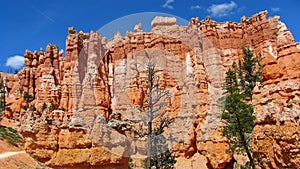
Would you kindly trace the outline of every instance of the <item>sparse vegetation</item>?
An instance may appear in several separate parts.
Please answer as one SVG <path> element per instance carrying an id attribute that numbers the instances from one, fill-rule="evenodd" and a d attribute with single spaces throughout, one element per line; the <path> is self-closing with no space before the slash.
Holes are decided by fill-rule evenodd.
<path id="1" fill-rule="evenodd" d="M 172 156 L 171 152 L 168 147 L 166 142 L 166 138 L 163 135 L 159 134 L 155 134 L 155 137 L 151 139 L 153 140 L 152 153 L 155 156 L 151 156 L 150 161 L 150 166 L 154 166 L 158 169 L 173 169 L 176 162 L 176 159 Z M 148 169 L 147 167 L 144 168 Z M 155 152 L 157 154 L 154 154 Z"/>
<path id="2" fill-rule="evenodd" d="M 147 157 L 145 161 L 145 168 L 148 169 L 155 167 L 157 169 L 172 169 L 176 161 L 172 155 L 167 145 L 166 140 L 163 136 L 164 129 L 170 125 L 171 121 L 168 116 L 165 115 L 165 107 L 168 106 L 168 102 L 170 95 L 169 91 L 162 87 L 159 74 L 159 70 L 157 70 L 157 64 L 154 58 L 152 57 L 146 52 L 147 62 L 146 60 L 145 66 L 146 70 L 144 70 L 146 74 L 146 79 L 141 79 L 147 83 L 147 89 L 146 89 L 144 102 L 141 107 L 141 111 L 144 112 L 147 117 L 147 131 L 143 134 L 141 134 L 142 137 L 146 135 L 147 137 Z M 136 69 L 137 73 L 141 73 L 136 66 L 135 71 Z"/>
<path id="3" fill-rule="evenodd" d="M 55 110 L 55 104 L 53 100 L 52 99 L 50 105 L 48 109 L 49 109 L 49 112 L 51 112 Z"/>
<path id="4" fill-rule="evenodd" d="M 134 169 L 134 167 L 135 167 L 133 163 L 133 159 L 131 158 L 129 158 L 128 163 L 128 165 L 129 169 Z"/>
<path id="5" fill-rule="evenodd" d="M 3 126 L 0 126 L 0 140 L 5 140 L 10 144 L 14 146 L 22 145 L 23 144 L 23 140 L 20 136 L 18 132 L 15 129 Z"/>
<path id="6" fill-rule="evenodd" d="M 62 107 L 57 110 L 65 111 L 65 108 L 63 107 Z"/>
<path id="7" fill-rule="evenodd" d="M 26 111 L 28 108 L 25 104 L 23 107 L 22 105 L 22 109 Z"/>
<path id="8" fill-rule="evenodd" d="M 26 103 L 28 103 L 32 101 L 33 97 L 34 96 L 30 94 L 26 91 L 27 92 L 24 92 L 23 98 L 25 99 Z"/>
<path id="9" fill-rule="evenodd" d="M 22 95 L 24 91 L 22 87 L 18 90 L 21 95 Z"/>
<path id="10" fill-rule="evenodd" d="M 37 110 L 35 106 L 33 105 L 31 105 L 30 108 L 31 111 L 36 111 Z"/>
<path id="11" fill-rule="evenodd" d="M 45 111 L 47 108 L 47 106 L 45 102 L 43 103 L 41 109 L 42 107 L 42 111 Z"/>
<path id="12" fill-rule="evenodd" d="M 226 73 L 226 96 L 224 113 L 223 111 L 222 115 L 222 119 L 226 122 L 223 131 L 223 135 L 227 137 L 230 148 L 228 152 L 232 152 L 240 154 L 246 153 L 246 154 L 250 162 L 251 169 L 255 169 L 254 161 L 252 156 L 251 143 L 250 145 L 251 138 L 251 134 L 253 130 L 255 117 L 253 114 L 254 110 L 251 104 L 252 92 L 257 83 L 261 81 L 261 68 L 260 59 L 254 56 L 251 50 L 247 49 L 243 49 L 244 53 L 244 57 L 242 61 L 239 61 L 239 66 L 234 62 L 232 66 Z"/>
<path id="13" fill-rule="evenodd" d="M 29 107 L 29 103 L 32 101 L 33 97 L 33 96 L 26 91 L 25 93 L 24 91 L 23 97 L 26 102 L 26 105 L 22 106 L 22 108 L 26 111 Z"/>
<path id="14" fill-rule="evenodd" d="M 14 74 L 16 74 L 20 71 L 17 69 L 16 69 L 14 70 Z"/>

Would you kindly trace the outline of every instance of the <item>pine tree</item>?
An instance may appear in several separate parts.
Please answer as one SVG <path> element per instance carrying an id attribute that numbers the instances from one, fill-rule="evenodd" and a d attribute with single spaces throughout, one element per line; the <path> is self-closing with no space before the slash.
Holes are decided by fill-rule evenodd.
<path id="1" fill-rule="evenodd" d="M 239 69 L 241 70 L 242 74 L 241 78 L 243 78 L 244 84 L 243 83 L 241 84 L 243 91 L 242 91 L 245 96 L 250 98 L 251 100 L 252 98 L 252 92 L 257 82 L 262 82 L 262 73 L 261 56 L 259 55 L 256 57 L 254 57 L 253 53 L 250 49 L 244 48 L 243 47 L 244 59 L 243 57 L 243 62 L 240 66 Z"/>
<path id="2" fill-rule="evenodd" d="M 153 137 L 151 139 L 152 148 L 151 151 L 152 156 L 150 158 L 150 167 L 153 166 L 157 167 L 155 168 L 158 169 L 173 169 L 176 162 L 176 159 L 172 156 L 171 152 L 168 147 L 166 142 L 166 138 L 162 135 L 163 131 L 161 128 L 157 128 L 159 129 L 155 129 L 153 133 Z"/>
<path id="3" fill-rule="evenodd" d="M 249 159 L 251 167 L 254 169 L 255 167 L 254 161 L 252 156 L 252 152 L 250 142 L 251 138 L 251 134 L 253 130 L 255 117 L 253 114 L 254 110 L 251 104 L 252 92 L 257 83 L 257 82 L 261 82 L 261 71 L 260 56 L 256 57 L 255 58 L 251 50 L 243 48 L 244 56 L 243 60 L 238 62 L 238 66 L 235 62 L 232 66 L 226 73 L 225 85 L 226 93 L 225 108 L 221 118 L 225 121 L 225 125 L 223 131 L 223 135 L 227 138 L 230 147 L 229 151 L 239 153 L 245 153 Z"/>

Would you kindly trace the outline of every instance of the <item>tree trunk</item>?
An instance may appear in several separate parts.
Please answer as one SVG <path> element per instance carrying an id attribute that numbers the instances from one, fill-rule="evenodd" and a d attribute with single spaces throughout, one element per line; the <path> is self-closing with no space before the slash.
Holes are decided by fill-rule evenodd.
<path id="1" fill-rule="evenodd" d="M 241 130 L 241 124 L 239 119 L 237 115 L 236 114 L 237 123 L 238 121 L 239 130 L 239 134 L 241 138 L 242 143 L 246 151 L 246 153 L 250 162 L 250 164 L 252 167 L 252 169 L 255 169 L 255 166 L 253 158 L 251 154 L 248 145 L 247 147 L 247 143 L 244 135 L 242 131 Z"/>
<path id="2" fill-rule="evenodd" d="M 151 141 L 152 135 L 151 137 L 152 133 L 152 121 L 149 121 L 148 124 L 148 133 L 147 148 L 147 168 L 150 169 L 151 163 L 151 151 L 152 147 L 151 145 Z"/>
<path id="3" fill-rule="evenodd" d="M 148 105 L 148 110 L 149 108 L 148 115 L 148 134 L 148 138 L 147 142 L 148 146 L 147 153 L 147 168 L 151 169 L 151 153 L 152 147 L 151 143 L 152 139 L 152 130 L 153 112 L 153 107 L 152 96 L 154 72 L 154 68 L 150 65 L 149 64 L 148 71 L 148 86 L 149 90 Z"/>

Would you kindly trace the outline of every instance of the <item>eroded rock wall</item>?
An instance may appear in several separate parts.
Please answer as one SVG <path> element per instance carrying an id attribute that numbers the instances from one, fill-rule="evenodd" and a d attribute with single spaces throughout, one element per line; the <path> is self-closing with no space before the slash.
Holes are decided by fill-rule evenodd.
<path id="1" fill-rule="evenodd" d="M 178 26 L 173 18 L 156 18 L 152 23 L 152 32 L 142 32 L 142 25 L 137 25 L 134 32 L 128 32 L 124 38 L 119 33 L 112 39 L 108 41 L 101 39 L 97 32 L 83 33 L 70 28 L 66 41 L 66 56 L 63 57 L 57 46 L 49 45 L 43 50 L 33 52 L 25 51 L 25 67 L 16 75 L 1 74 L 1 77 L 6 77 L 9 94 L 7 117 L 21 120 L 21 132 L 24 137 L 27 152 L 51 167 L 97 167 L 102 166 L 120 168 L 127 166 L 128 160 L 125 153 L 136 154 L 145 153 L 145 148 L 142 142 L 128 142 L 123 136 L 134 137 L 137 127 L 142 125 L 141 120 L 144 112 L 132 111 L 144 103 L 147 83 L 143 69 L 136 60 L 144 60 L 150 55 L 157 57 L 157 62 L 165 64 L 158 68 L 162 86 L 173 93 L 173 97 L 169 101 L 167 110 L 174 123 L 163 133 L 167 138 L 174 137 L 179 138 L 170 142 L 175 155 L 177 159 L 176 168 L 225 168 L 233 165 L 232 161 L 233 155 L 225 153 L 228 146 L 225 138 L 221 137 L 220 107 L 225 71 L 242 56 L 242 47 L 250 47 L 257 54 L 261 54 L 263 58 L 263 83 L 261 88 L 255 88 L 253 102 L 255 108 L 256 124 L 253 135 L 253 155 L 264 168 L 300 168 L 299 120 L 300 110 L 299 86 L 300 82 L 300 44 L 295 42 L 291 33 L 281 21 L 276 17 L 267 18 L 267 12 L 263 11 L 249 18 L 243 17 L 240 23 L 227 22 L 219 23 L 208 18 L 201 21 L 197 18 L 192 18 L 189 26 Z M 26 105 L 26 101 L 23 95 L 24 90 L 34 97 L 28 104 L 36 107 L 38 111 L 23 110 L 22 107 Z M 45 102 L 49 107 L 52 100 L 55 105 L 55 109 L 62 109 L 51 112 L 41 110 L 41 106 Z M 107 128 L 114 131 L 107 134 L 107 129 L 102 127 L 109 124 L 119 129 Z M 110 118 L 112 114 L 119 114 L 123 116 L 112 122 Z M 102 144 L 110 146 L 103 149 Z"/>

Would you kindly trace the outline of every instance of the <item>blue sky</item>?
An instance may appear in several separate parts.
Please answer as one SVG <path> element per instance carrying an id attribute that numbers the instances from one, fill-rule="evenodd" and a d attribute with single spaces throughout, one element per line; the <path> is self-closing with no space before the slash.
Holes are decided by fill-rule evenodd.
<path id="1" fill-rule="evenodd" d="M 282 20 L 292 32 L 296 41 L 300 42 L 300 25 L 299 21 L 300 11 L 300 1 L 296 0 L 201 0 L 111 0 L 107 1 L 95 0 L 12 0 L 8 1 L 1 1 L 0 12 L 1 23 L 0 30 L 0 71 L 7 72 L 8 68 L 16 69 L 22 66 L 22 57 L 26 49 L 32 50 L 37 50 L 41 47 L 45 48 L 48 43 L 57 44 L 60 49 L 65 49 L 65 39 L 67 35 L 67 28 L 73 25 L 77 31 L 82 30 L 85 32 L 92 30 L 106 30 L 103 26 L 108 24 L 117 19 L 134 13 L 151 12 L 158 12 L 177 16 L 183 19 L 181 23 L 184 24 L 184 20 L 189 20 L 192 17 L 198 16 L 201 20 L 210 15 L 214 20 L 221 21 L 234 21 L 239 22 L 243 15 L 249 17 L 258 12 L 264 10 L 269 10 L 269 16 L 280 15 Z M 126 26 L 126 16 L 122 21 L 121 27 L 115 29 L 129 29 Z M 153 15 L 151 17 L 137 22 L 149 21 Z M 143 26 L 150 27 L 150 23 Z M 140 19 L 141 15 L 136 18 Z M 135 23 L 134 20 L 129 22 Z"/>

